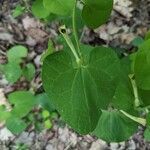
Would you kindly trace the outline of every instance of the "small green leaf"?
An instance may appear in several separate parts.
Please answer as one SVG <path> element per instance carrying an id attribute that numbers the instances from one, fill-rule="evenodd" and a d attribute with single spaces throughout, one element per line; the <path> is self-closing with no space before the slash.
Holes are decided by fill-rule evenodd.
<path id="1" fill-rule="evenodd" d="M 84 134 L 91 132 L 96 126 L 99 119 L 100 113 L 101 115 L 100 108 L 107 109 L 108 105 L 114 94 L 116 86 L 116 80 L 118 80 L 118 71 L 120 68 L 119 61 L 116 54 L 114 53 L 112 49 L 103 47 L 96 47 L 98 48 L 93 48 L 90 51 L 89 59 L 87 59 L 87 54 L 83 53 L 84 60 L 82 65 L 78 67 L 74 67 L 74 61 L 73 63 L 70 55 L 65 51 L 61 51 L 48 56 L 43 62 L 42 77 L 43 81 L 43 85 L 49 97 L 53 104 L 54 104 L 64 120 L 77 131 Z"/>
<path id="2" fill-rule="evenodd" d="M 35 74 L 35 68 L 33 64 L 29 63 L 29 65 L 28 63 L 24 69 L 23 69 L 22 73 L 25 78 L 29 81 L 31 81 L 33 78 Z"/>
<path id="3" fill-rule="evenodd" d="M 138 87 L 144 90 L 150 90 L 150 39 L 149 39 L 139 46 L 139 49 L 136 56 L 134 68 L 135 74 L 135 78 L 137 82 Z"/>
<path id="4" fill-rule="evenodd" d="M 44 125 L 46 129 L 48 129 L 52 128 L 52 122 L 51 121 L 47 119 L 48 120 L 44 121 Z"/>
<path id="5" fill-rule="evenodd" d="M 10 83 L 14 83 L 20 78 L 22 74 L 22 69 L 21 71 L 20 65 L 19 65 L 16 63 L 12 62 L 7 64 L 4 66 L 4 72 L 6 80 L 10 82 Z"/>
<path id="6" fill-rule="evenodd" d="M 116 111 L 102 111 L 102 114 L 99 120 L 99 122 L 96 129 L 94 130 L 93 134 L 105 141 L 110 142 L 121 142 L 127 140 L 131 135 L 137 131 L 138 125 L 138 124 L 133 121 L 125 116 Z"/>
<path id="7" fill-rule="evenodd" d="M 133 46 L 137 47 L 143 43 L 144 41 L 145 40 L 141 37 L 137 37 L 131 42 Z"/>
<path id="8" fill-rule="evenodd" d="M 69 15 L 72 11 L 74 6 L 75 0 L 43 0 L 44 6 L 46 9 L 52 13 L 60 15 Z"/>
<path id="9" fill-rule="evenodd" d="M 18 118 L 9 118 L 6 122 L 6 127 L 14 134 L 19 134 L 25 130 L 27 126 L 24 121 L 23 121 Z"/>
<path id="10" fill-rule="evenodd" d="M 36 98 L 37 104 L 42 105 L 40 106 L 50 112 L 56 111 L 55 110 L 54 104 L 53 106 L 51 99 L 50 101 L 50 99 L 47 95 L 46 93 L 44 93 L 36 95 Z"/>
<path id="11" fill-rule="evenodd" d="M 8 50 L 7 55 L 9 63 L 10 62 L 17 62 L 15 63 L 20 62 L 20 59 L 27 56 L 27 51 L 28 51 L 26 47 L 19 45 L 17 46 L 15 46 Z"/>
<path id="12" fill-rule="evenodd" d="M 23 14 L 25 10 L 25 7 L 20 6 L 22 5 L 17 5 L 15 9 L 14 8 L 12 16 L 15 18 L 16 18 Z"/>
<path id="13" fill-rule="evenodd" d="M 49 111 L 45 110 L 43 110 L 42 113 L 43 118 L 45 119 L 49 117 L 50 116 Z"/>
<path id="14" fill-rule="evenodd" d="M 8 95 L 8 99 L 11 104 L 13 104 L 13 108 L 11 112 L 12 115 L 18 117 L 16 118 L 21 118 L 27 115 L 32 109 L 35 105 L 36 101 L 35 100 L 35 96 L 31 93 L 27 91 L 18 91 L 14 92 Z"/>
<path id="15" fill-rule="evenodd" d="M 105 22 L 109 19 L 113 6 L 113 0 L 104 0 L 106 1 L 102 0 L 84 0 L 84 5 L 82 13 L 82 16 L 87 26 L 91 28 L 96 28 L 105 23 L 107 23 Z"/>
<path id="16" fill-rule="evenodd" d="M 34 16 L 40 19 L 45 18 L 47 18 L 50 14 L 50 12 L 46 9 L 44 8 L 43 4 L 43 0 L 37 0 L 33 3 L 32 8 L 32 12 Z"/>

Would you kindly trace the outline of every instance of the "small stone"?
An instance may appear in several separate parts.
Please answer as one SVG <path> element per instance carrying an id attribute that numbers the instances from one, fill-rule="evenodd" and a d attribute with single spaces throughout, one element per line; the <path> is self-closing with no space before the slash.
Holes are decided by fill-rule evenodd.
<path id="1" fill-rule="evenodd" d="M 135 142 L 132 140 L 131 139 L 128 143 L 128 150 L 135 150 L 136 148 Z"/>
<path id="2" fill-rule="evenodd" d="M 105 150 L 107 146 L 105 142 L 99 139 L 98 140 L 92 143 L 90 150 Z"/>
<path id="3" fill-rule="evenodd" d="M 125 142 L 121 142 L 120 144 L 119 142 L 119 150 L 124 150 L 126 145 L 126 143 Z"/>
<path id="4" fill-rule="evenodd" d="M 112 143 L 110 144 L 111 150 L 117 150 L 119 146 L 118 143 Z"/>
<path id="5" fill-rule="evenodd" d="M 66 126 L 65 128 L 59 128 L 58 132 L 59 136 L 59 138 L 62 142 L 66 143 L 69 139 L 69 130 Z"/>
<path id="6" fill-rule="evenodd" d="M 16 141 L 16 143 L 22 143 L 26 145 L 31 146 L 33 142 L 34 139 L 30 137 L 29 138 L 29 133 L 27 132 L 23 132 Z"/>
<path id="7" fill-rule="evenodd" d="M 72 146 L 75 146 L 77 143 L 77 135 L 73 133 L 72 133 L 69 139 L 71 143 Z"/>
<path id="8" fill-rule="evenodd" d="M 38 55 L 34 60 L 35 65 L 39 68 L 41 64 L 41 55 Z"/>
<path id="9" fill-rule="evenodd" d="M 35 137 L 35 133 L 33 132 L 32 131 L 29 135 L 30 138 L 34 138 Z"/>
<path id="10" fill-rule="evenodd" d="M 11 138 L 14 138 L 14 135 L 6 128 L 4 128 L 0 130 L 0 140 L 3 141 L 7 141 Z"/>
<path id="11" fill-rule="evenodd" d="M 55 150 L 53 146 L 50 144 L 49 143 L 46 147 L 46 150 Z"/>
<path id="12" fill-rule="evenodd" d="M 28 46 L 32 46 L 32 47 L 36 45 L 37 44 L 36 40 L 29 36 L 28 37 L 26 41 L 26 43 Z"/>

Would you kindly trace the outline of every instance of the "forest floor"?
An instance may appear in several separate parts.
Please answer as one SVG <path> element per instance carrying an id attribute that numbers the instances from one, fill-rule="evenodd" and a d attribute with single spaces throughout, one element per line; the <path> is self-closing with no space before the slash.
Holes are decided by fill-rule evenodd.
<path id="1" fill-rule="evenodd" d="M 25 131 L 17 136 L 13 135 L 5 126 L 1 125 L 0 132 L 0 150 L 42 150 L 127 150 L 150 150 L 150 143 L 149 143 L 143 139 L 143 133 L 144 129 L 140 127 L 138 132 L 134 135 L 127 141 L 120 143 L 107 143 L 90 135 L 82 136 L 76 133 L 58 118 L 53 120 L 53 124 L 52 128 L 48 130 L 44 129 L 40 132 L 39 132 L 34 129 L 30 128 Z M 14 0 L 0 0 L 0 64 L 4 64 L 7 60 L 6 57 L 6 53 L 9 48 L 15 45 L 25 45 L 29 49 L 28 60 L 34 64 L 36 68 L 36 75 L 33 81 L 33 86 L 37 88 L 37 91 L 41 92 L 41 80 L 40 76 L 41 68 L 41 64 L 40 60 L 42 53 L 46 50 L 49 37 L 52 41 L 54 38 L 58 36 L 58 23 L 52 23 L 46 26 L 41 22 L 34 18 L 32 14 L 28 12 L 23 14 L 15 20 L 12 16 L 12 11 L 20 1 Z M 114 9 L 111 18 L 108 23 L 95 30 L 89 30 L 85 26 L 82 35 L 82 42 L 86 44 L 94 45 L 109 45 L 118 49 L 121 54 L 131 53 L 130 52 L 133 48 L 131 41 L 135 38 L 139 36 L 143 38 L 145 34 L 150 28 L 150 0 L 115 0 Z M 6 81 L 3 75 L 0 75 L 0 99 L 6 99 L 7 94 L 17 90 L 29 90 L 29 83 L 23 80 L 21 80 L 15 84 L 11 85 Z M 55 44 L 56 49 L 62 46 Z"/>

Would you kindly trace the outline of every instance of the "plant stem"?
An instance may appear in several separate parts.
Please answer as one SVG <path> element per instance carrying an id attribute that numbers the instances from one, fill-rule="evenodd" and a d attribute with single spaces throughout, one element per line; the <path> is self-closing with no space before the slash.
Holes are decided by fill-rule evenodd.
<path id="1" fill-rule="evenodd" d="M 76 22 L 76 10 L 77 0 L 76 0 L 74 5 L 72 17 L 72 22 L 73 32 L 76 44 L 79 56 L 81 56 L 80 48 L 79 43 L 78 34 L 77 36 Z"/>
<path id="2" fill-rule="evenodd" d="M 125 116 L 138 123 L 144 126 L 146 126 L 146 119 L 133 116 L 122 110 L 120 110 L 121 113 L 125 115 Z"/>
<path id="3" fill-rule="evenodd" d="M 81 63 L 79 62 L 81 62 L 77 52 L 76 51 L 74 46 L 71 40 L 67 34 L 66 31 L 66 27 L 65 26 L 61 26 L 59 29 L 60 32 L 63 36 L 68 45 L 72 52 L 75 58 L 78 65 Z"/>
<path id="4" fill-rule="evenodd" d="M 135 99 L 134 104 L 135 102 L 135 107 L 139 107 L 140 105 L 140 100 L 139 99 L 137 86 L 135 80 L 134 78 L 133 80 L 134 75 L 133 74 L 129 75 L 129 76 L 132 86 Z"/>

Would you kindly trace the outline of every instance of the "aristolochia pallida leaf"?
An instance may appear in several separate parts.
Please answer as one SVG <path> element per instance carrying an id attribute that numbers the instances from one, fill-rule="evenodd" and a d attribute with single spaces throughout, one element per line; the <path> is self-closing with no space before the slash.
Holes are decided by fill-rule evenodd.
<path id="1" fill-rule="evenodd" d="M 43 85 L 45 89 L 53 104 L 54 104 L 64 120 L 73 128 L 80 133 L 86 134 L 94 130 L 96 126 L 99 119 L 101 113 L 101 109 L 107 109 L 108 105 L 114 94 L 116 86 L 116 82 L 118 75 L 119 66 L 118 59 L 116 55 L 112 49 L 103 47 L 98 47 L 87 51 L 90 52 L 88 60 L 84 49 L 82 54 L 83 56 L 82 62 L 79 66 L 75 65 L 72 61 L 71 56 L 64 50 L 50 55 L 44 60 L 42 73 Z"/>
<path id="2" fill-rule="evenodd" d="M 139 49 L 136 55 L 134 66 L 135 78 L 137 82 L 138 87 L 144 90 L 150 90 L 150 39 L 149 39 L 139 46 Z"/>
<path id="3" fill-rule="evenodd" d="M 137 123 L 136 123 L 130 119 L 116 111 L 102 111 L 102 115 L 101 116 L 98 124 L 96 130 L 95 128 L 94 135 L 95 135 L 100 138 L 108 142 L 121 142 L 128 139 L 132 134 L 136 132 L 138 126 Z"/>
<path id="4" fill-rule="evenodd" d="M 68 13 L 72 13 L 73 7 L 75 3 L 75 0 L 43 0 L 44 7 L 52 13 L 60 15 L 71 15 Z"/>
<path id="5" fill-rule="evenodd" d="M 43 4 L 43 0 L 37 0 L 33 3 L 32 8 L 32 12 L 34 16 L 41 19 L 44 18 L 48 17 L 50 15 L 50 11 L 44 8 Z"/>
<path id="6" fill-rule="evenodd" d="M 91 28 L 96 28 L 105 23 L 107 23 L 105 22 L 109 19 L 113 6 L 113 0 L 84 0 L 84 5 L 82 13 L 82 16 L 87 26 Z"/>

